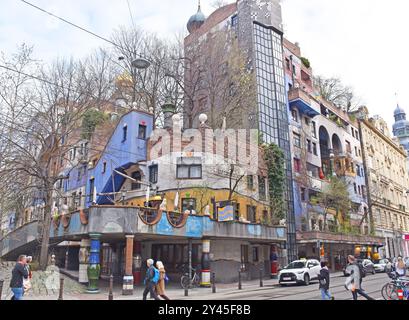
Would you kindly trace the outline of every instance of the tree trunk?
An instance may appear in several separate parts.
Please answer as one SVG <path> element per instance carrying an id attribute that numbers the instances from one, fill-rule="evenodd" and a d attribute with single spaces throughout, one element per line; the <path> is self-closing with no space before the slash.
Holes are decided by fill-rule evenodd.
<path id="1" fill-rule="evenodd" d="M 39 265 L 40 269 L 44 271 L 46 270 L 48 262 L 49 240 L 50 236 L 51 220 L 52 216 L 51 215 L 51 207 L 52 195 L 52 191 L 49 191 L 47 193 L 45 206 L 44 210 L 43 225 L 40 254 Z M 52 189 L 48 188 L 48 190 Z"/>

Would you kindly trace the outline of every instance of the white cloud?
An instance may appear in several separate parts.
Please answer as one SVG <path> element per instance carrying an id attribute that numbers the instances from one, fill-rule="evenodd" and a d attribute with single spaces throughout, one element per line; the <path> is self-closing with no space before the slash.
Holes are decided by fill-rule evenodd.
<path id="1" fill-rule="evenodd" d="M 400 104 L 409 111 L 409 92 L 406 77 L 409 72 L 409 64 L 404 61 L 408 46 L 405 33 L 409 30 L 406 16 L 409 11 L 409 2 L 405 0 L 283 0 L 283 14 L 286 36 L 289 40 L 300 42 L 303 54 L 309 58 L 316 73 L 330 76 L 337 75 L 354 88 L 367 104 L 373 114 L 379 114 L 391 124 L 393 120 L 392 113 L 396 103 L 394 94 L 398 91 Z M 63 55 L 84 56 L 97 47 L 106 43 L 15 0 L 1 0 L 0 21 L 0 51 L 12 52 L 20 42 L 34 44 L 37 57 L 46 60 Z M 100 35 L 109 38 L 113 30 L 120 25 L 132 25 L 126 0 L 29 0 L 37 5 L 51 11 Z M 197 2 L 193 0 L 129 0 L 135 24 L 149 31 L 156 32 L 165 37 L 170 37 L 186 29 L 185 25 L 189 17 L 197 11 Z M 213 0 L 202 0 L 202 9 L 208 16 L 212 11 L 210 4 Z"/>
<path id="2" fill-rule="evenodd" d="M 393 121 L 393 111 L 396 105 L 395 92 L 399 93 L 399 104 L 409 112 L 409 92 L 406 79 L 409 72 L 409 65 L 404 61 L 403 57 L 409 48 L 405 33 L 409 30 L 406 16 L 409 9 L 409 2 L 402 0 L 345 0 L 339 1 L 317 0 L 283 0 L 283 18 L 285 19 L 286 35 L 290 40 L 299 42 L 304 56 L 309 58 L 316 73 L 331 76 L 340 76 L 347 84 L 352 86 L 368 107 L 372 114 L 379 114 L 391 125 Z"/>

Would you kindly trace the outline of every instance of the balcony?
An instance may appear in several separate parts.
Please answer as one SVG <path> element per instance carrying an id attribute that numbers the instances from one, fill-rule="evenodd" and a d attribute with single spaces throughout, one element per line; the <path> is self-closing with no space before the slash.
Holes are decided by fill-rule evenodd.
<path id="1" fill-rule="evenodd" d="M 288 92 L 288 96 L 290 107 L 296 107 L 299 111 L 307 116 L 312 118 L 320 114 L 320 111 L 319 106 L 316 108 L 313 106 L 312 101 L 308 94 L 299 88 L 293 88 Z"/>

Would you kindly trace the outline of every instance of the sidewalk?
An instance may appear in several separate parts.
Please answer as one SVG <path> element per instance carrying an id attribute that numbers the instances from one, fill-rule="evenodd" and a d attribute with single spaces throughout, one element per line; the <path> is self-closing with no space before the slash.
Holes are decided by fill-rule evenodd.
<path id="1" fill-rule="evenodd" d="M 211 300 L 214 295 L 212 292 L 212 288 L 197 288 L 189 290 L 187 298 L 184 294 L 184 291 L 179 284 L 170 283 L 166 288 L 166 292 L 170 299 L 175 300 L 193 300 L 197 299 L 204 300 Z M 63 300 L 108 300 L 109 288 L 109 281 L 103 280 L 99 280 L 100 289 L 100 293 L 94 294 L 85 293 L 85 286 L 83 292 L 72 292 L 64 293 Z M 145 287 L 139 286 L 134 288 L 134 294 L 130 296 L 122 296 L 122 285 L 115 283 L 113 291 L 113 300 L 142 300 L 142 294 Z M 234 283 L 230 284 L 216 284 L 216 291 L 220 299 L 219 294 L 230 293 L 234 291 L 238 291 L 238 283 Z M 242 281 L 242 292 L 256 290 L 261 287 L 259 280 Z M 25 300 L 58 300 L 58 293 L 49 295 L 31 295 L 26 297 Z M 263 279 L 263 287 L 266 288 L 270 287 L 273 288 L 279 286 L 278 279 Z M 343 277 L 342 272 L 331 274 L 331 277 Z"/>

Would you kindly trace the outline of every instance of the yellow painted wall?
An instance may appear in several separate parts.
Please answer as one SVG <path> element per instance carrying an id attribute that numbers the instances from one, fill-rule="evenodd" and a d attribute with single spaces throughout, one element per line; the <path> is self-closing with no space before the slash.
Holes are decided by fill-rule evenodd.
<path id="1" fill-rule="evenodd" d="M 184 189 L 179 191 L 179 212 L 181 209 L 182 198 L 196 198 L 196 206 L 197 214 L 201 215 L 204 214 L 204 209 L 207 204 L 210 206 L 210 214 L 213 215 L 213 207 L 211 203 L 211 198 L 215 197 L 216 202 L 228 200 L 229 192 L 228 190 L 217 190 L 201 188 L 193 188 L 189 189 Z M 240 217 L 247 219 L 247 205 L 256 206 L 256 220 L 259 221 L 264 210 L 270 211 L 268 205 L 264 203 L 255 200 L 250 197 L 235 193 L 232 198 L 232 201 L 240 204 Z M 177 191 L 175 190 L 165 192 L 165 197 L 167 201 L 167 210 L 172 211 L 174 210 L 174 202 Z M 143 206 L 146 199 L 145 197 L 138 197 L 126 200 L 125 204 L 132 206 Z M 118 201 L 118 205 L 120 205 L 121 201 Z M 203 210 L 200 212 L 201 207 Z"/>

